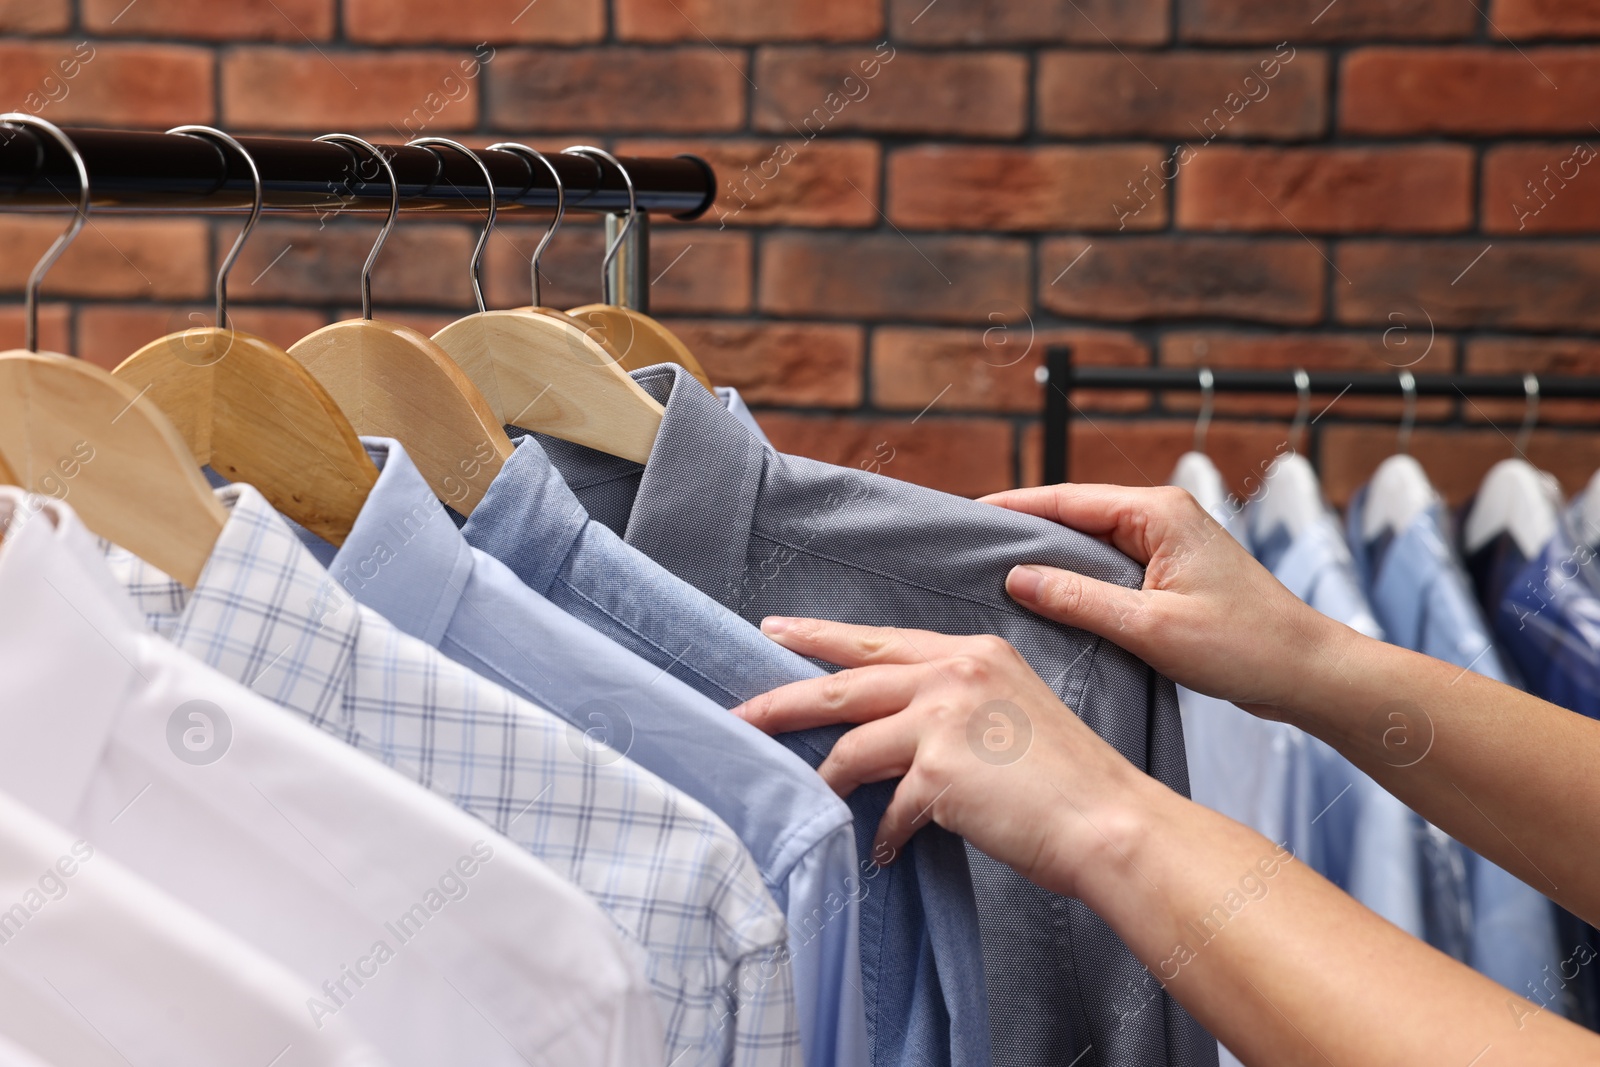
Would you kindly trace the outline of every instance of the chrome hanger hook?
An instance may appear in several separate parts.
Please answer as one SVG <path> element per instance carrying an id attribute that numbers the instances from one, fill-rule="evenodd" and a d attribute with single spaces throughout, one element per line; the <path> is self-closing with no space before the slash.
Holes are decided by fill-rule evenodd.
<path id="1" fill-rule="evenodd" d="M 244 159 L 252 178 L 254 198 L 250 214 L 230 250 L 220 266 L 215 282 L 215 316 L 217 329 L 226 329 L 226 283 L 232 268 L 262 212 L 264 200 L 263 184 L 254 159 L 239 141 L 223 131 L 203 125 L 185 125 L 170 129 L 165 132 L 209 139 L 234 149 Z M 224 154 L 223 159 L 225 171 L 227 162 Z"/>
<path id="2" fill-rule="evenodd" d="M 565 188 L 558 171 L 551 160 L 544 154 L 526 145 L 513 142 L 500 142 L 489 146 L 489 150 L 495 151 L 512 152 L 523 155 L 527 159 L 536 159 L 548 169 L 555 183 L 556 195 L 556 207 L 553 219 L 541 238 L 533 254 L 531 264 L 531 279 L 532 307 L 542 307 L 539 265 L 543 255 L 563 221 L 565 209 Z M 530 188 L 532 183 L 533 172 L 530 164 Z"/>
<path id="3" fill-rule="evenodd" d="M 70 138 L 56 125 L 26 113 L 0 113 L 0 124 L 39 130 L 53 139 L 66 150 L 78 175 L 80 189 L 73 219 L 68 228 L 56 239 L 30 272 L 25 288 L 25 348 L 31 352 L 38 352 L 38 297 L 44 275 L 56 262 L 87 222 L 91 193 L 89 176 L 82 156 Z M 40 144 L 40 163 L 43 158 L 43 148 Z"/>
<path id="4" fill-rule="evenodd" d="M 387 177 L 391 194 L 391 203 L 387 217 L 363 266 L 361 275 L 362 317 L 369 322 L 372 318 L 371 273 L 378 256 L 396 222 L 399 211 L 399 195 L 398 184 L 388 157 L 373 144 L 358 136 L 342 133 L 334 133 L 316 137 L 314 141 L 334 143 L 365 149 L 379 163 Z"/>
<path id="5" fill-rule="evenodd" d="M 1525 393 L 1525 414 L 1514 447 L 1519 456 L 1524 455 L 1531 440 L 1532 433 L 1537 424 L 1540 402 L 1540 388 L 1537 376 L 1527 372 L 1523 377 Z"/>
<path id="6" fill-rule="evenodd" d="M 1207 435 L 1212 416 L 1214 401 L 1214 376 L 1210 368 L 1201 366 L 1198 371 L 1199 385 L 1202 396 L 1201 408 L 1194 427 L 1193 451 L 1204 454 Z"/>
<path id="7" fill-rule="evenodd" d="M 621 246 L 634 226 L 637 215 L 637 200 L 635 188 L 629 173 L 617 157 L 606 150 L 590 146 L 573 146 L 563 150 L 563 154 L 578 155 L 603 160 L 610 163 L 617 168 L 623 179 L 628 193 L 629 205 L 624 223 L 607 249 L 602 262 L 602 283 L 605 303 L 614 305 L 616 301 L 612 285 L 610 268 Z"/>
<path id="8" fill-rule="evenodd" d="M 1311 399 L 1310 376 L 1304 369 L 1295 369 L 1293 377 L 1298 399 L 1296 414 L 1290 430 L 1290 445 L 1297 451 L 1301 450 L 1302 439 L 1307 433 Z"/>
<path id="9" fill-rule="evenodd" d="M 1416 414 L 1417 394 L 1415 379 L 1409 370 L 1401 370 L 1398 375 L 1400 384 L 1404 397 L 1404 406 L 1401 425 L 1398 436 L 1397 451 L 1403 455 L 1409 453 L 1409 445 Z"/>
<path id="10" fill-rule="evenodd" d="M 478 312 L 482 313 L 486 311 L 481 278 L 484 252 L 496 221 L 497 205 L 494 180 L 487 166 L 475 152 L 463 144 L 447 138 L 430 136 L 417 138 L 407 142 L 407 146 L 431 149 L 435 147 L 447 147 L 457 150 L 473 161 L 482 171 L 488 194 L 488 205 L 486 223 L 474 250 L 471 263 L 471 280 Z"/>

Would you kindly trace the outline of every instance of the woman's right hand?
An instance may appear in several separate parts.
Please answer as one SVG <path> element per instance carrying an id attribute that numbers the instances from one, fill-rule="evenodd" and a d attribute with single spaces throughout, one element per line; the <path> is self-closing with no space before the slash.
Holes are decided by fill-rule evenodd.
<path id="1" fill-rule="evenodd" d="M 1298 703 L 1343 677 L 1341 662 L 1360 635 L 1316 612 L 1283 586 L 1181 488 L 1136 488 L 1091 484 L 1064 484 L 1003 492 L 982 498 L 984 502 L 1051 520 L 1105 540 L 1147 568 L 1142 589 L 1133 590 L 1061 569 L 1020 561 L 1007 578 L 1008 593 L 1022 605 L 1043 616 L 1106 637 L 1190 690 L 1233 701 L 1251 712 L 1274 718 L 1291 716 Z"/>

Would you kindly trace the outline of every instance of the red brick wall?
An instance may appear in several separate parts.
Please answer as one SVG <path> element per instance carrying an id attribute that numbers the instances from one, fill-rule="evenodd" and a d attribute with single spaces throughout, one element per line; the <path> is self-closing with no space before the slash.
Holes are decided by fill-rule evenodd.
<path id="1" fill-rule="evenodd" d="M 238 132 L 356 132 L 391 142 L 424 130 L 480 144 L 516 135 L 545 150 L 587 142 L 634 154 L 698 151 L 717 164 L 724 191 L 703 223 L 656 227 L 652 302 L 720 380 L 741 386 L 779 447 L 851 464 L 895 449 L 886 473 L 969 494 L 1038 479 L 1040 387 L 1032 377 L 1048 341 L 1075 339 L 1082 359 L 1099 363 L 1600 374 L 1600 2 L 1568 0 L 533 0 L 0 0 L 0 103 L 67 124 L 149 127 L 204 121 Z M 106 218 L 94 222 L 47 280 L 44 340 L 108 365 L 206 305 L 212 267 L 232 229 L 203 221 Z M 232 276 L 236 324 L 285 343 L 353 310 L 371 223 L 270 220 L 261 226 Z M 1161 482 L 1189 438 L 1194 396 L 1078 395 L 1087 414 L 1074 428 L 1075 477 Z M 374 278 L 379 313 L 432 328 L 468 308 L 468 224 L 403 219 Z M 1413 451 L 1457 500 L 1511 447 L 1521 403 L 1441 399 L 1423 403 Z M 1332 494 L 1341 500 L 1391 448 L 1398 402 L 1344 397 L 1315 424 L 1312 446 Z M 1282 439 L 1293 398 L 1221 398 L 1211 452 L 1239 480 Z M 1600 463 L 1596 407 L 1548 402 L 1529 454 L 1576 489 Z M 545 260 L 548 302 L 574 304 L 598 297 L 599 229 L 573 222 Z M 0 345 L 21 337 L 16 293 L 56 222 L 2 217 Z M 522 304 L 536 226 L 506 224 L 492 242 L 487 271 L 494 306 Z"/>

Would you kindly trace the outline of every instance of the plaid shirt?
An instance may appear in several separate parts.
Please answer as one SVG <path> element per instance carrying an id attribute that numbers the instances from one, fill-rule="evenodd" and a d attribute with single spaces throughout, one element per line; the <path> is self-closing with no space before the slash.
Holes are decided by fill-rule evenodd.
<path id="1" fill-rule="evenodd" d="M 664 1020 L 669 1064 L 799 1065 L 801 1058 L 792 980 L 785 958 L 786 925 L 748 852 L 728 828 L 697 802 L 543 710 L 493 685 L 355 603 L 312 558 L 289 527 L 251 486 L 234 485 L 217 491 L 231 515 L 193 592 L 130 554 L 108 545 L 108 560 L 154 629 L 197 658 L 454 801 L 527 849 L 590 894 L 639 947 Z M 383 567 L 382 551 L 366 564 Z"/>

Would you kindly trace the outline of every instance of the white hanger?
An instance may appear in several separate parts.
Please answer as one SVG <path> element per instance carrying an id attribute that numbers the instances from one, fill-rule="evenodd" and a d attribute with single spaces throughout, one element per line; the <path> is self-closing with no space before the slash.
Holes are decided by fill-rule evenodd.
<path id="1" fill-rule="evenodd" d="M 1579 532 L 1588 548 L 1600 546 L 1600 471 L 1597 471 L 1588 484 L 1585 491 L 1581 518 L 1583 525 Z"/>
<path id="2" fill-rule="evenodd" d="M 1515 446 L 1519 457 L 1502 460 L 1491 468 L 1480 487 L 1463 529 L 1463 542 L 1466 553 L 1476 552 L 1503 532 L 1510 535 L 1525 558 L 1531 558 L 1544 548 L 1556 532 L 1562 505 L 1560 485 L 1553 476 L 1534 467 L 1523 456 L 1537 418 L 1539 391 L 1536 375 L 1526 374 L 1524 380 L 1528 406 Z"/>
<path id="3" fill-rule="evenodd" d="M 1201 367 L 1199 377 L 1202 394 L 1202 405 L 1195 427 L 1193 448 L 1180 457 L 1169 480 L 1170 484 L 1188 491 L 1206 511 L 1214 516 L 1223 514 L 1228 502 L 1228 495 L 1223 478 L 1205 450 L 1205 439 L 1211 418 L 1214 392 L 1214 377 L 1209 368 Z"/>
<path id="4" fill-rule="evenodd" d="M 1438 501 L 1439 497 L 1421 466 L 1407 451 L 1415 415 L 1416 397 L 1415 380 L 1409 371 L 1402 370 L 1399 375 L 1405 403 L 1397 454 L 1383 461 L 1376 470 L 1367 491 L 1361 525 L 1363 540 L 1371 542 L 1387 530 L 1397 533 L 1403 530 L 1417 517 Z"/>
<path id="5" fill-rule="evenodd" d="M 1294 448 L 1275 459 L 1264 478 L 1262 493 L 1251 509 L 1251 529 L 1256 538 L 1264 538 L 1280 527 L 1286 529 L 1291 538 L 1328 514 L 1319 480 L 1310 463 Z M 1297 412 L 1290 431 L 1290 442 L 1297 442 L 1305 434 L 1310 402 L 1310 378 L 1304 370 L 1296 370 L 1294 378 L 1299 398 Z"/>

